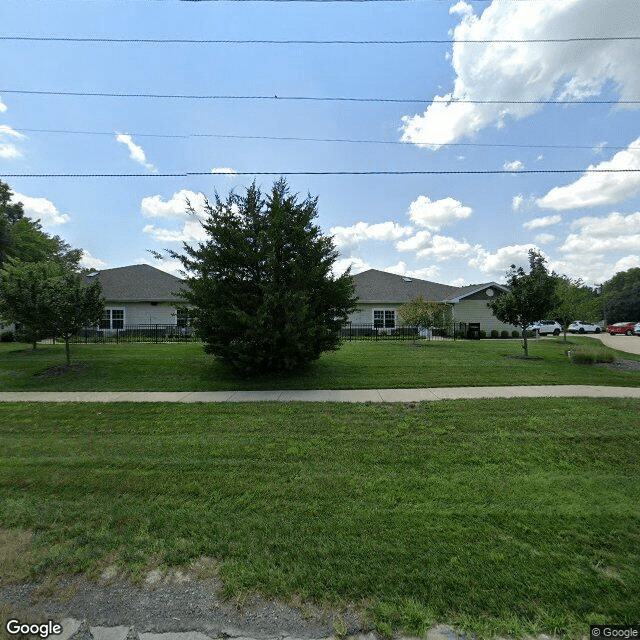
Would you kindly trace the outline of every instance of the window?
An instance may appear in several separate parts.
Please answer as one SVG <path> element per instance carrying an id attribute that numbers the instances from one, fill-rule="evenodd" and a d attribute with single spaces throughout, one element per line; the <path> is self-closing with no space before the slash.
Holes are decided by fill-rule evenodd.
<path id="1" fill-rule="evenodd" d="M 124 309 L 105 309 L 104 316 L 100 323 L 100 329 L 122 329 L 124 326 Z"/>
<path id="2" fill-rule="evenodd" d="M 374 328 L 395 328 L 395 310 L 374 310 Z"/>
<path id="3" fill-rule="evenodd" d="M 191 325 L 191 319 L 189 316 L 189 310 L 184 308 L 179 308 L 176 310 L 177 322 L 177 327 L 187 327 Z"/>

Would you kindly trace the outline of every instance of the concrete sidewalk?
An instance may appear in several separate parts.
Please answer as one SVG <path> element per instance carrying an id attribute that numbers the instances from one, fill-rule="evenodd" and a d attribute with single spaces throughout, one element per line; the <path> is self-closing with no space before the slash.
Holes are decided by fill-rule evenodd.
<path id="1" fill-rule="evenodd" d="M 512 386 L 399 389 L 337 390 L 216 391 L 212 392 L 0 392 L 0 402 L 162 402 L 185 403 L 259 402 L 308 402 L 385 403 L 491 398 L 593 397 L 640 398 L 640 387 L 624 387 L 577 385 L 546 385 L 542 386 Z"/>

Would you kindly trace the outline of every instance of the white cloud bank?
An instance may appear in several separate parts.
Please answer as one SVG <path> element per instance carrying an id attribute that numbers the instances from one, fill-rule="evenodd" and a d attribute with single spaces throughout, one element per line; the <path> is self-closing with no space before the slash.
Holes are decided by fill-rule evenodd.
<path id="1" fill-rule="evenodd" d="M 22 157 L 22 153 L 18 146 L 8 140 L 23 140 L 27 137 L 7 125 L 0 125 L 0 158 L 7 159 L 14 159 Z"/>
<path id="2" fill-rule="evenodd" d="M 384 241 L 395 240 L 404 236 L 411 234 L 413 230 L 410 226 L 403 226 L 391 221 L 381 223 L 371 224 L 364 222 L 360 222 L 348 227 L 337 226 L 330 229 L 330 233 L 334 238 L 334 242 L 337 247 L 343 247 L 356 245 L 364 241 Z"/>
<path id="3" fill-rule="evenodd" d="M 0 100 L 0 113 L 6 112 L 7 110 L 7 106 L 3 103 L 1 97 Z"/>
<path id="4" fill-rule="evenodd" d="M 612 81 L 622 100 L 635 100 L 640 93 L 640 74 L 637 67 L 637 46 L 634 41 L 575 42 L 566 44 L 538 43 L 515 44 L 494 42 L 485 44 L 454 43 L 451 58 L 453 69 L 456 75 L 452 91 L 436 97 L 423 114 L 404 116 L 402 141 L 433 149 L 472 136 L 488 126 L 503 127 L 507 119 L 522 119 L 544 108 L 539 104 L 475 104 L 454 102 L 458 100 L 505 100 L 538 102 L 551 99 L 568 100 L 582 100 L 598 95 L 608 81 Z M 638 2 L 627 0 L 616 1 L 615 10 L 603 11 L 603 0 L 539 0 L 535 2 L 508 2 L 494 0 L 479 16 L 466 2 L 458 2 L 449 12 L 460 15 L 460 22 L 453 32 L 453 40 L 540 39 L 567 37 L 567 25 L 571 25 L 571 33 L 592 34 L 596 24 L 598 33 L 632 37 L 638 29 Z"/>
<path id="5" fill-rule="evenodd" d="M 116 141 L 125 145 L 129 151 L 129 157 L 135 162 L 143 166 L 152 172 L 157 172 L 157 170 L 153 164 L 147 162 L 146 155 L 142 147 L 135 143 L 131 135 L 127 134 L 116 134 Z"/>
<path id="6" fill-rule="evenodd" d="M 430 200 L 427 196 L 421 195 L 410 204 L 409 211 L 410 220 L 418 226 L 436 231 L 459 220 L 469 218 L 472 213 L 472 208 L 463 205 L 456 199 L 449 197 L 434 201 Z"/>
<path id="7" fill-rule="evenodd" d="M 106 262 L 94 256 L 87 250 L 83 250 L 82 255 L 80 261 L 80 266 L 85 268 L 98 270 L 106 267 L 107 266 Z"/>
<path id="8" fill-rule="evenodd" d="M 181 221 L 183 224 L 181 229 L 170 229 L 149 224 L 143 227 L 143 232 L 151 236 L 155 241 L 160 242 L 205 241 L 206 233 L 200 223 L 205 216 L 205 207 L 206 199 L 204 194 L 184 189 L 173 194 L 171 198 L 166 200 L 160 195 L 155 195 L 143 198 L 141 202 L 141 212 L 144 218 L 157 218 Z M 186 207 L 188 201 L 195 211 L 195 215 L 191 214 Z"/>
<path id="9" fill-rule="evenodd" d="M 568 185 L 551 189 L 546 195 L 536 201 L 537 205 L 542 208 L 560 211 L 614 204 L 640 193 L 640 172 L 618 173 L 592 173 L 586 172 L 576 181 Z M 612 158 L 595 165 L 590 165 L 588 170 L 611 170 L 640 169 L 640 137 L 631 143 L 627 149 L 617 152 Z"/>
<path id="10" fill-rule="evenodd" d="M 69 215 L 65 213 L 61 213 L 51 201 L 42 197 L 33 197 L 14 192 L 11 201 L 15 203 L 20 201 L 23 205 L 25 214 L 30 218 L 34 220 L 40 220 L 42 224 L 46 227 L 56 226 L 67 223 L 70 219 Z"/>
<path id="11" fill-rule="evenodd" d="M 548 216 L 534 219 L 527 222 L 523 223 L 523 228 L 530 230 L 541 228 L 552 225 L 560 223 L 562 219 L 560 215 L 551 215 L 553 216 Z"/>

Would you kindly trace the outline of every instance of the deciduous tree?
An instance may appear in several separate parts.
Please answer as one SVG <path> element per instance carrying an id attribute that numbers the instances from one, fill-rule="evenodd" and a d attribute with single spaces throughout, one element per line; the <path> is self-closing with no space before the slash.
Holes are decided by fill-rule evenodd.
<path id="1" fill-rule="evenodd" d="M 528 356 L 528 342 L 525 328 L 537 320 L 543 318 L 553 307 L 554 280 L 547 270 L 544 257 L 538 252 L 534 250 L 529 250 L 529 273 L 525 272 L 523 268 L 512 264 L 507 273 L 507 285 L 510 291 L 489 303 L 489 307 L 500 321 L 523 328 L 523 346 L 526 356 Z"/>

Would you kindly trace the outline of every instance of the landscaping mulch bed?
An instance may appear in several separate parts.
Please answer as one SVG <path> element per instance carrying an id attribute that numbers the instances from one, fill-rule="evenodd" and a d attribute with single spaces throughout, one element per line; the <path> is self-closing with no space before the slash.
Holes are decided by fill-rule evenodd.
<path id="1" fill-rule="evenodd" d="M 89 367 L 88 363 L 78 362 L 80 363 L 74 363 L 70 365 L 59 365 L 53 366 L 35 374 L 34 377 L 39 378 L 55 378 L 62 377 L 72 372 L 78 373 L 85 370 Z"/>

